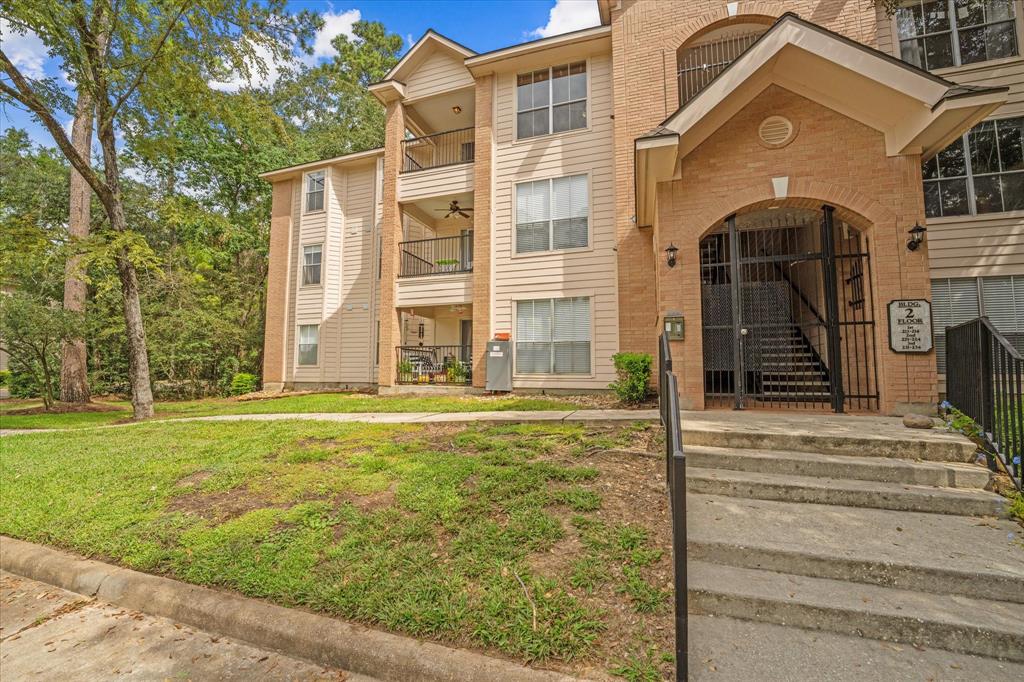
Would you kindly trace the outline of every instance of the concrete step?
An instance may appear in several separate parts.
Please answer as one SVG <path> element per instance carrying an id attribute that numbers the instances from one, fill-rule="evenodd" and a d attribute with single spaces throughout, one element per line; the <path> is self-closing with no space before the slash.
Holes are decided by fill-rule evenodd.
<path id="1" fill-rule="evenodd" d="M 880 482 L 721 470 L 687 466 L 687 490 L 698 493 L 767 500 L 781 500 L 785 501 L 968 516 L 986 516 L 1005 517 L 1007 499 L 993 493 L 977 490 L 933 487 Z"/>
<path id="2" fill-rule="evenodd" d="M 699 681 L 730 682 L 818 680 L 833 682 L 862 682 L 869 680 L 892 682 L 920 682 L 924 680 L 940 680 L 944 682 L 978 682 L 982 680 L 1003 680 L 1024 679 L 1024 664 L 895 643 L 861 637 L 709 615 L 689 615 L 689 679 Z"/>
<path id="3" fill-rule="evenodd" d="M 684 444 L 747 449 L 792 451 L 933 461 L 973 462 L 976 446 L 965 437 L 938 429 L 924 430 L 907 429 L 895 418 L 820 414 L 816 415 L 740 410 L 711 412 L 684 412 L 682 416 Z"/>
<path id="4" fill-rule="evenodd" d="M 818 578 L 692 561 L 688 563 L 689 610 L 698 614 L 709 614 L 858 636 L 1021 662 L 1024 658 L 1024 605 L 975 599 L 957 595 L 940 595 Z"/>
<path id="5" fill-rule="evenodd" d="M 1013 521 L 1003 520 L 809 504 L 692 494 L 687 496 L 688 558 L 705 562 L 885 586 L 908 590 L 951 594 L 1024 604 L 1024 552 L 1020 547 L 1021 529 Z"/>
<path id="6" fill-rule="evenodd" d="M 748 449 L 734 449 L 703 446 L 688 446 L 685 451 L 688 465 L 697 468 L 722 469 L 751 472 L 848 479 L 929 486 L 982 489 L 991 481 L 991 474 L 986 467 L 973 464 L 942 462 L 921 462 L 889 458 Z"/>

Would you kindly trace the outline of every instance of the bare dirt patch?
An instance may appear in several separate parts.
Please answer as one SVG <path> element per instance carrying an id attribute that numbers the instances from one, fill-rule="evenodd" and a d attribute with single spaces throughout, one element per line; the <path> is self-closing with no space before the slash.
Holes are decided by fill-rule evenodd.
<path id="1" fill-rule="evenodd" d="M 213 492 L 196 491 L 177 496 L 171 499 L 168 505 L 169 511 L 195 515 L 212 522 L 222 523 L 254 510 L 266 508 L 283 508 L 282 505 L 273 504 L 266 498 L 254 493 L 245 486 L 225 491 Z"/>
<path id="2" fill-rule="evenodd" d="M 53 402 L 49 410 L 40 405 L 35 407 L 15 409 L 5 412 L 9 415 L 65 414 L 74 413 L 84 413 L 123 412 L 127 411 L 122 407 L 98 402 L 91 402 L 82 404 L 73 403 Z"/>

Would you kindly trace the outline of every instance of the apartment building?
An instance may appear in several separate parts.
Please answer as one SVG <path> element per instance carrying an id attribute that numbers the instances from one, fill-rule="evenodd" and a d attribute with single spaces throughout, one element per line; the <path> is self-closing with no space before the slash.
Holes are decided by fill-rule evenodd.
<path id="1" fill-rule="evenodd" d="M 941 390 L 944 327 L 983 313 L 1024 346 L 1024 59 L 1020 56 L 1022 8 L 1018 0 L 914 0 L 891 17 L 867 0 L 801 0 L 770 2 L 599 0 L 601 26 L 480 54 L 429 30 L 372 91 L 387 111 L 384 148 L 265 173 L 273 192 L 264 379 L 266 387 L 377 386 L 384 392 L 411 385 L 420 390 L 483 389 L 490 339 L 502 334 L 511 340 L 513 388 L 522 391 L 603 390 L 613 380 L 612 355 L 622 350 L 654 353 L 659 332 L 670 326 L 683 406 L 693 409 L 734 406 L 895 413 L 933 407 Z M 931 301 L 934 335 L 916 348 L 893 346 L 891 308 L 900 301 Z"/>

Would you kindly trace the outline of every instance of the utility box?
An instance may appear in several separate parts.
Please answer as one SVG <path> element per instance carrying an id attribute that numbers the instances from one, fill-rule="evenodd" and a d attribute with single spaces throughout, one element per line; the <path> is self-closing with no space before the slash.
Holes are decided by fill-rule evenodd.
<path id="1" fill-rule="evenodd" d="M 512 367 L 511 340 L 503 340 L 493 339 L 487 342 L 486 361 L 486 382 L 485 386 L 487 391 L 512 391 Z"/>
<path id="2" fill-rule="evenodd" d="M 673 340 L 684 340 L 684 318 L 681 312 L 671 311 L 664 316 L 664 331 L 668 339 Z"/>

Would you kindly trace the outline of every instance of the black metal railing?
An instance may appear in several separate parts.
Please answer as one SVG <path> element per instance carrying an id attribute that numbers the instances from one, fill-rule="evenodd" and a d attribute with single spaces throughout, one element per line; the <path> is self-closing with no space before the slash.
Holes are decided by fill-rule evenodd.
<path id="1" fill-rule="evenodd" d="M 420 240 L 400 242 L 399 247 L 401 260 L 399 276 L 404 277 L 471 272 L 473 268 L 473 231 L 468 231 L 463 234 L 454 236 Z"/>
<path id="2" fill-rule="evenodd" d="M 435 385 L 469 385 L 472 380 L 472 350 L 470 345 L 436 345 L 432 346 L 401 346 L 397 347 L 397 379 L 400 384 Z"/>
<path id="3" fill-rule="evenodd" d="M 677 682 L 687 680 L 688 663 L 687 614 L 687 592 L 688 588 L 686 558 L 687 541 L 686 518 L 686 483 L 685 454 L 683 449 L 677 378 L 672 371 L 671 351 L 667 337 L 663 333 L 659 339 L 659 357 L 658 372 L 659 406 L 661 421 L 665 431 L 666 477 L 672 524 L 675 607 L 675 654 Z"/>
<path id="4" fill-rule="evenodd" d="M 983 436 L 998 459 L 1020 490 L 1022 484 L 1021 461 L 1024 448 L 1024 359 L 1004 335 L 999 332 L 985 316 L 946 329 L 947 356 L 946 379 L 947 400 L 955 408 L 970 417 L 980 426 Z M 996 461 L 990 457 L 990 467 L 996 468 Z"/>
<path id="5" fill-rule="evenodd" d="M 401 172 L 412 172 L 445 166 L 473 162 L 475 153 L 475 128 L 469 127 L 403 140 L 402 145 L 403 166 Z"/>

